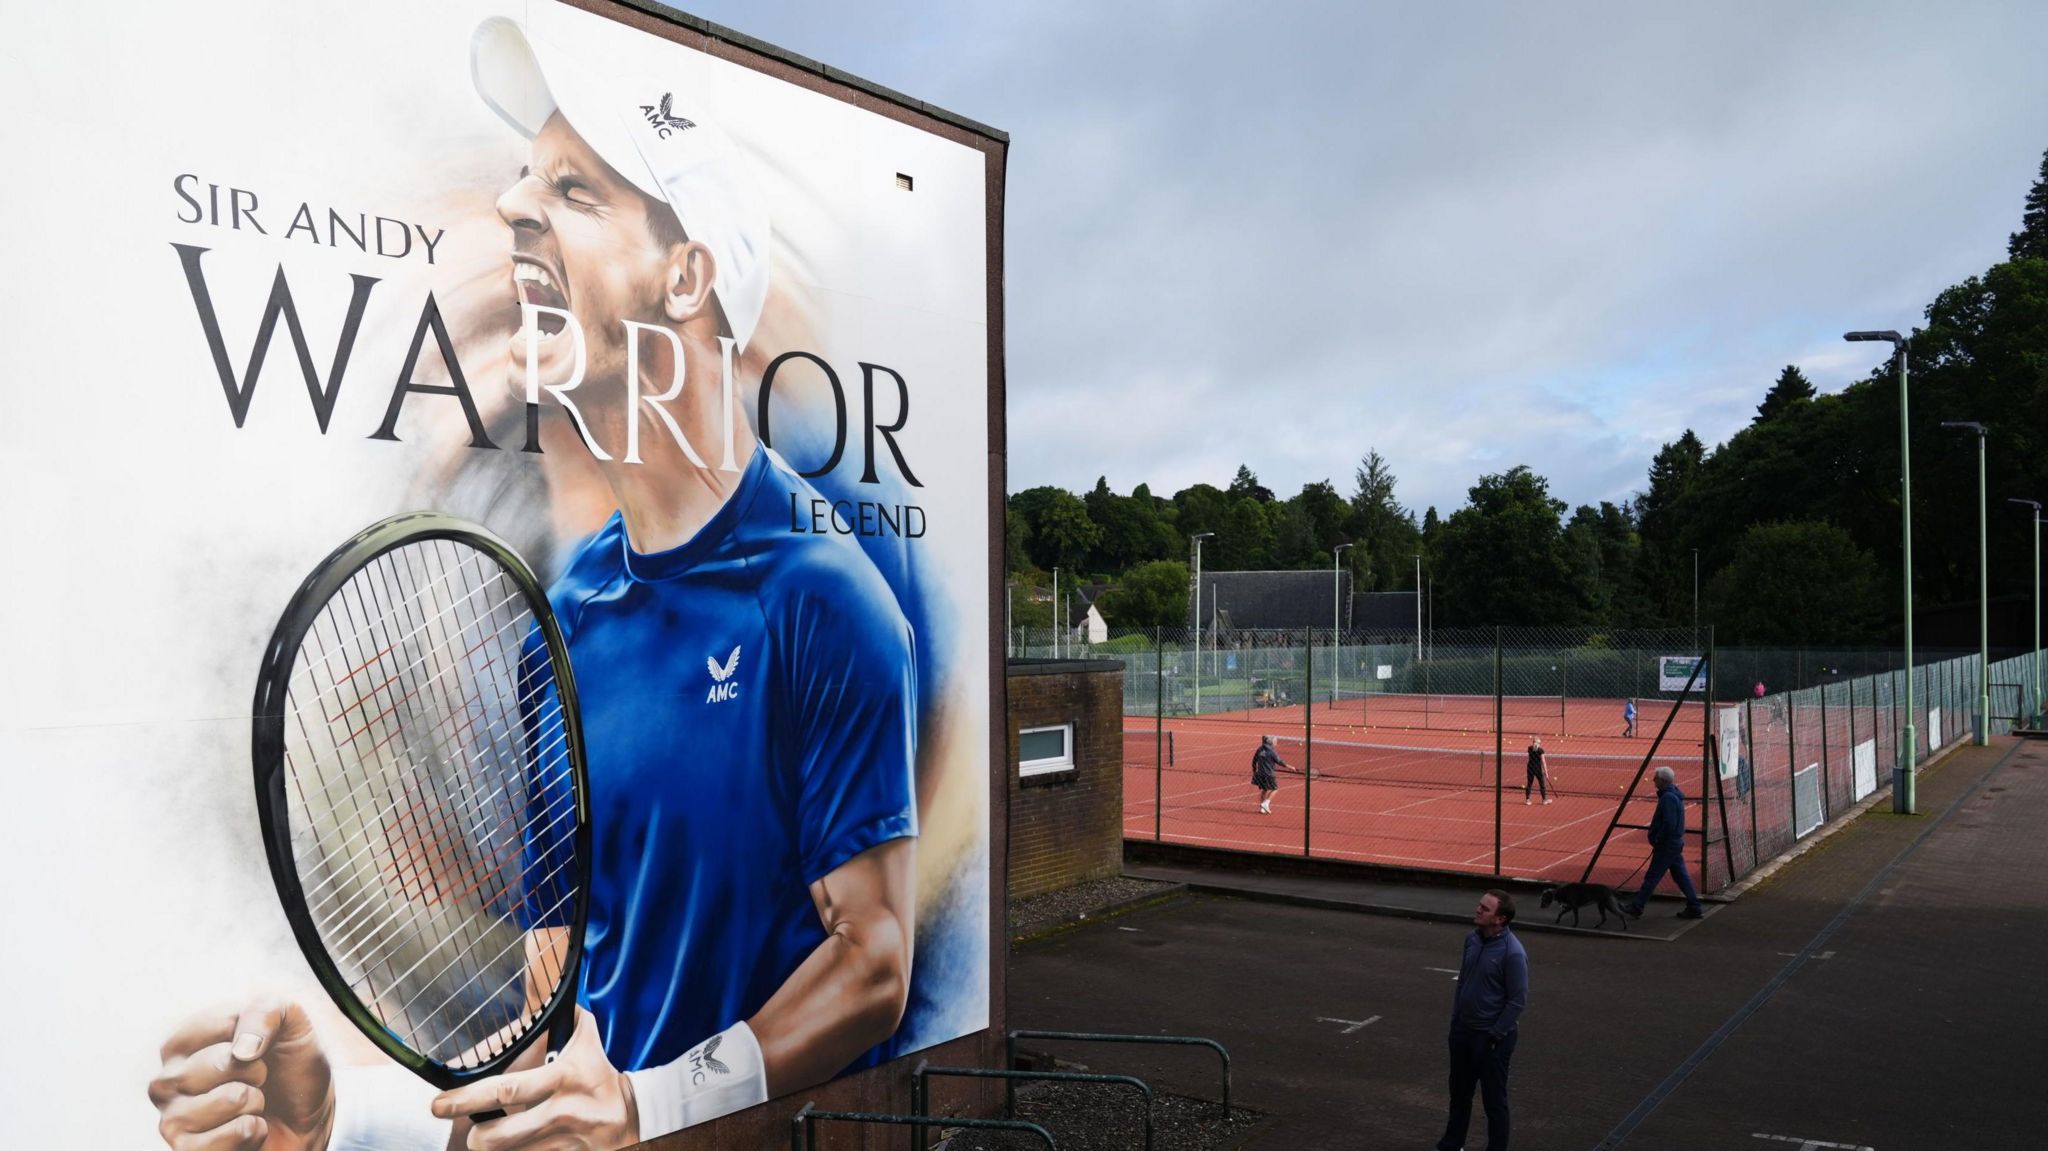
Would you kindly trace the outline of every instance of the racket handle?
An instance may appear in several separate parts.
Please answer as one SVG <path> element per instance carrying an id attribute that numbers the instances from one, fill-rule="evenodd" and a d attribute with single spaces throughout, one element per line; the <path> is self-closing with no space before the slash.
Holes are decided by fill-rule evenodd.
<path id="1" fill-rule="evenodd" d="M 575 1017 L 573 1003 L 564 1010 L 558 1010 L 548 1029 L 546 1040 L 546 1062 L 554 1062 L 573 1033 Z M 494 1109 L 482 1112 L 470 1114 L 472 1124 L 480 1124 L 503 1118 L 507 1113 L 502 1109 Z"/>

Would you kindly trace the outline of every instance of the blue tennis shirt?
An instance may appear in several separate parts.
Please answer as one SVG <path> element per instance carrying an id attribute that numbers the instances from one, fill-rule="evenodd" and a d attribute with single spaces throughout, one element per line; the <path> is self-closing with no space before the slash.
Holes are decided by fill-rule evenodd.
<path id="1" fill-rule="evenodd" d="M 816 493 L 773 452 L 757 448 L 731 498 L 693 538 L 670 551 L 634 553 L 617 514 L 579 549 L 549 594 L 566 636 L 580 701 L 587 752 L 594 851 L 582 994 L 614 1066 L 630 1071 L 672 1062 L 698 1041 L 754 1014 L 826 937 L 807 887 L 868 848 L 917 834 L 913 775 L 917 681 L 910 628 L 884 579 L 849 536 L 791 532 L 791 499 L 804 508 Z M 886 1041 L 849 1066 L 868 1066 L 888 1056 Z"/>

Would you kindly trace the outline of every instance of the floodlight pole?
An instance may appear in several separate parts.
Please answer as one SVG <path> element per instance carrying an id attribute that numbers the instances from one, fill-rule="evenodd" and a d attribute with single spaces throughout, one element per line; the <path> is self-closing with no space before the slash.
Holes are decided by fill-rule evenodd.
<path id="1" fill-rule="evenodd" d="M 1194 546 L 1195 570 L 1195 588 L 1194 615 L 1195 639 L 1194 648 L 1196 656 L 1194 672 L 1194 699 L 1193 714 L 1200 715 L 1200 691 L 1202 672 L 1201 597 L 1201 581 L 1202 565 L 1201 561 L 1202 541 L 1207 538 L 1214 538 L 1215 532 L 1203 532 L 1190 536 Z"/>
<path id="2" fill-rule="evenodd" d="M 1053 617 L 1052 644 L 1053 659 L 1060 658 L 1059 622 L 1059 570 L 1056 565 L 1053 570 L 1052 599 L 1050 611 Z"/>
<path id="3" fill-rule="evenodd" d="M 1421 572 L 1421 554 L 1416 552 L 1416 648 L 1418 660 L 1425 658 L 1423 651 L 1423 611 L 1422 596 L 1423 592 Z"/>
<path id="4" fill-rule="evenodd" d="M 1694 654 L 1698 655 L 1699 643 L 1699 624 L 1698 619 L 1699 597 L 1699 548 L 1692 548 L 1693 574 L 1693 618 L 1692 625 Z"/>
<path id="5" fill-rule="evenodd" d="M 1341 621 L 1341 575 L 1339 565 L 1339 555 L 1355 545 L 1350 542 L 1333 546 L 1333 631 L 1331 648 L 1333 665 L 1332 672 L 1332 707 L 1340 703 L 1341 661 L 1339 656 Z"/>
<path id="6" fill-rule="evenodd" d="M 2011 498 L 2007 502 L 2029 506 L 2032 512 L 2033 540 L 2034 635 L 2032 662 L 2036 673 L 2036 688 L 2035 703 L 2032 713 L 2036 718 L 2048 710 L 2048 694 L 2044 694 L 2043 681 L 2041 632 L 2040 535 L 2042 503 L 2034 500 Z"/>
<path id="7" fill-rule="evenodd" d="M 1915 722 L 1913 682 L 1913 602 L 1908 385 L 1908 339 L 1894 330 L 1849 332 L 1843 337 L 1850 342 L 1888 342 L 1893 345 L 1900 404 L 1903 561 L 1905 700 L 1901 753 L 1893 769 L 1893 812 L 1899 814 L 1914 814 L 1916 809 L 1916 754 L 1917 730 Z"/>
<path id="8" fill-rule="evenodd" d="M 1974 431 L 1978 440 L 1980 527 L 1980 655 L 1979 695 L 1975 739 L 1977 746 L 1988 746 L 1990 717 L 1989 696 L 1988 590 L 1988 518 L 1986 484 L 1986 462 L 1988 433 L 1984 424 L 1977 421 L 1944 421 L 1942 427 L 1952 429 Z"/>

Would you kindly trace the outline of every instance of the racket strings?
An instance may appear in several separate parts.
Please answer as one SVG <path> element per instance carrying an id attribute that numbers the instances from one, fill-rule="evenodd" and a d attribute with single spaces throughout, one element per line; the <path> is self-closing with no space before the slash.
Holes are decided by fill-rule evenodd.
<path id="1" fill-rule="evenodd" d="M 363 567 L 332 598 L 307 632 L 290 685 L 286 764 L 293 803 L 294 853 L 310 913 L 327 949 L 366 1008 L 409 1047 L 451 1066 L 481 1064 L 521 1035 L 562 983 L 562 960 L 552 947 L 530 947 L 528 933 L 565 922 L 578 893 L 571 868 L 578 810 L 565 726 L 548 657 L 534 648 L 536 621 L 520 585 L 489 556 L 453 540 L 430 540 L 395 548 Z"/>

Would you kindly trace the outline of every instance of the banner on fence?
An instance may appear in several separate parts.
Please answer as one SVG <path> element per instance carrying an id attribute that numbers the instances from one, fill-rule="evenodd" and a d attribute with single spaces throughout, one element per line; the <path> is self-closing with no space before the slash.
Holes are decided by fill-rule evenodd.
<path id="1" fill-rule="evenodd" d="M 1698 685 L 1704 690 L 1706 679 L 1705 660 L 1698 656 L 1661 656 L 1658 663 L 1659 679 L 1659 691 L 1668 692 L 1683 691 L 1694 678 L 1695 667 L 1699 665 Z"/>
<path id="2" fill-rule="evenodd" d="M 1928 710 L 1927 731 L 1928 748 L 1930 752 L 1938 748 L 1943 743 L 1942 711 L 1941 707 L 1933 707 Z"/>
<path id="3" fill-rule="evenodd" d="M 1854 747 L 1852 756 L 1853 764 L 1853 799 L 1859 801 L 1876 790 L 1876 746 L 1874 740 L 1865 740 Z"/>
<path id="4" fill-rule="evenodd" d="M 1729 707 L 1719 710 L 1720 734 L 1720 778 L 1726 780 L 1735 778 L 1739 773 L 1740 762 L 1743 751 L 1741 738 L 1742 728 L 1742 714 L 1738 707 Z"/>

